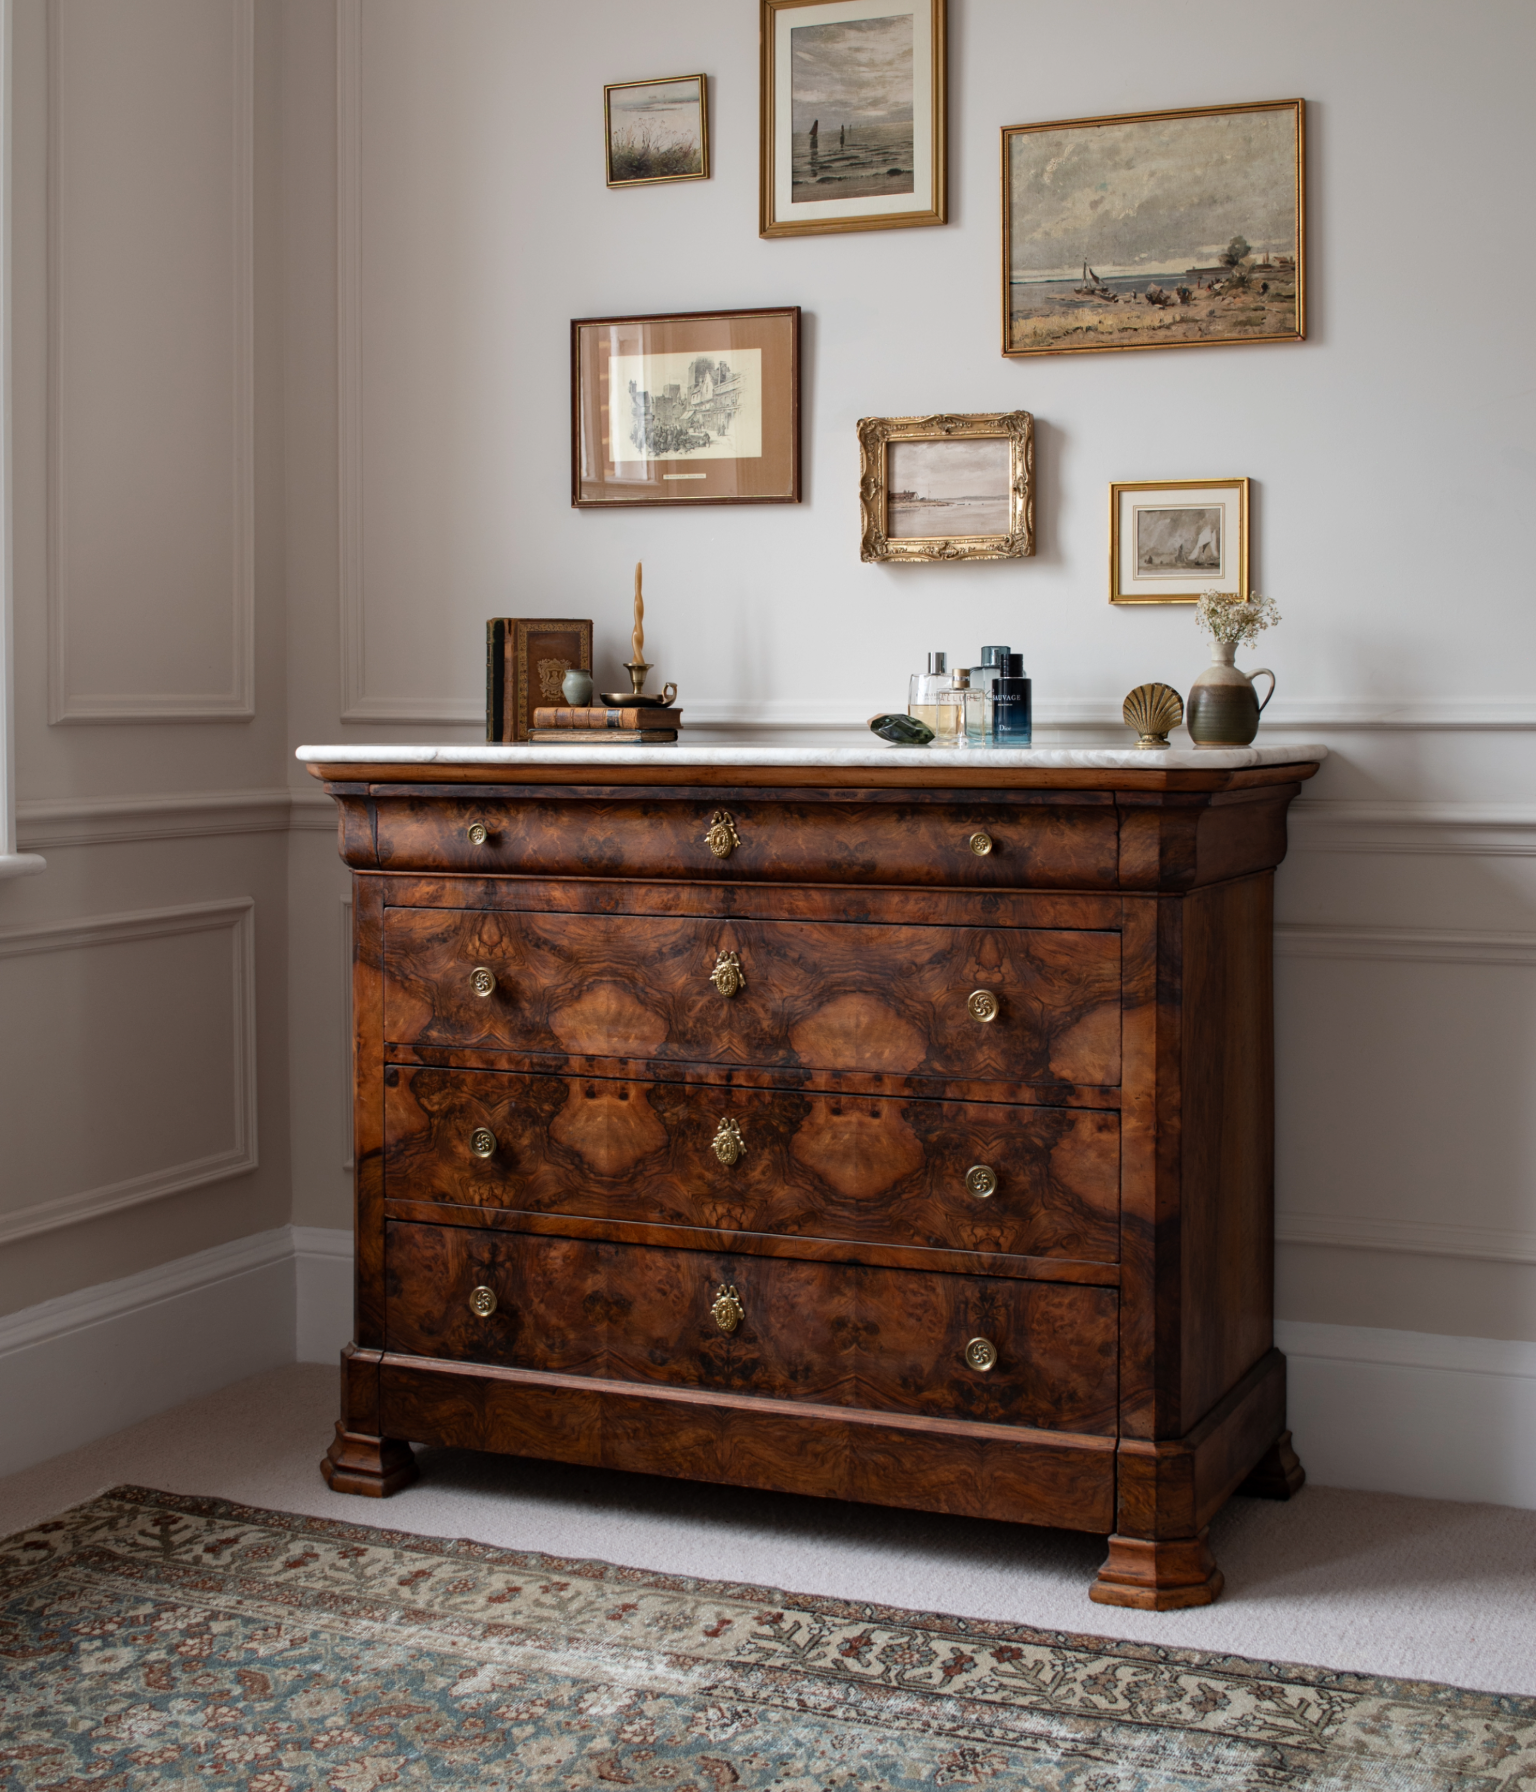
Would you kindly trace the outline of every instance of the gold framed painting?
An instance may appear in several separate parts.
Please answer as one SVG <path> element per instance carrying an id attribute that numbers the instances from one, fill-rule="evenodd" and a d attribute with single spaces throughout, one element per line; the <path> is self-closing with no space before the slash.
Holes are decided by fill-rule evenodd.
<path id="1" fill-rule="evenodd" d="M 1240 600 L 1248 596 L 1250 555 L 1248 478 L 1208 481 L 1191 480 L 1111 484 L 1110 493 L 1109 602 L 1122 605 L 1193 603 L 1208 589 Z"/>
<path id="2" fill-rule="evenodd" d="M 606 84 L 604 88 L 604 105 L 607 185 L 615 188 L 708 178 L 707 84 L 705 75 L 695 75 Z"/>
<path id="3" fill-rule="evenodd" d="M 861 561 L 901 564 L 1016 558 L 1034 553 L 1033 418 L 1027 411 L 1007 413 L 957 414 L 899 418 L 864 418 L 857 423 L 860 443 Z"/>
<path id="4" fill-rule="evenodd" d="M 1301 340 L 1305 333 L 1304 103 L 1298 99 L 1005 127 L 1002 133 L 1002 353 L 1012 355 Z"/>
<path id="5" fill-rule="evenodd" d="M 946 0 L 760 0 L 760 236 L 774 237 L 941 224 L 947 220 Z"/>
<path id="6" fill-rule="evenodd" d="M 607 507 L 621 505 L 798 502 L 800 497 L 800 309 L 786 308 L 574 320 L 572 327 L 572 506 Z"/>

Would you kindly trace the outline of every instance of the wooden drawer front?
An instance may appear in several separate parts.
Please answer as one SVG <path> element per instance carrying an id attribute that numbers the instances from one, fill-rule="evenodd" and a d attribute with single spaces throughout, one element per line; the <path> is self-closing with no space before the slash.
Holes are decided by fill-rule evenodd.
<path id="1" fill-rule="evenodd" d="M 779 1234 L 1113 1262 L 1118 1258 L 1119 1116 L 1101 1111 L 808 1094 L 633 1081 L 392 1067 L 385 1074 L 386 1197 Z M 723 1162 L 713 1146 L 727 1119 L 734 1122 L 744 1149 L 735 1163 Z M 966 1178 L 973 1165 L 991 1168 L 998 1184 L 990 1197 L 969 1192 Z"/>
<path id="2" fill-rule="evenodd" d="M 1109 1435 L 1116 1425 L 1117 1296 L 1111 1289 L 673 1250 L 461 1228 L 390 1223 L 386 1248 L 387 1346 L 396 1352 L 643 1383 Z M 724 1288 L 735 1288 L 745 1314 L 734 1333 L 723 1332 L 710 1310 Z M 990 1373 L 967 1366 L 963 1353 L 972 1338 L 987 1338 L 998 1354 Z M 477 1287 L 494 1291 L 496 1310 L 482 1319 L 470 1307 Z"/>
<path id="3" fill-rule="evenodd" d="M 1120 935 L 1105 931 L 910 926 L 390 908 L 384 921 L 385 1037 L 399 1043 L 562 1054 L 1093 1085 L 1117 1084 L 1120 1076 Z M 735 952 L 745 986 L 728 999 L 711 980 L 722 952 Z M 976 990 L 995 996 L 1000 1012 L 986 1024 L 967 1005 Z M 472 986 L 476 967 L 492 972 L 495 987 L 483 998 Z"/>
<path id="4" fill-rule="evenodd" d="M 982 888 L 1113 889 L 1118 875 L 1118 816 L 1112 798 L 1064 793 L 1025 803 L 756 803 L 735 798 L 686 800 L 502 799 L 390 796 L 378 799 L 375 835 L 381 869 L 578 876 L 937 885 Z M 713 817 L 728 812 L 736 836 L 728 857 L 718 857 L 707 843 Z M 978 833 L 987 836 L 988 850 L 976 852 L 970 843 Z M 475 827 L 485 829 L 484 841 L 470 838 Z"/>

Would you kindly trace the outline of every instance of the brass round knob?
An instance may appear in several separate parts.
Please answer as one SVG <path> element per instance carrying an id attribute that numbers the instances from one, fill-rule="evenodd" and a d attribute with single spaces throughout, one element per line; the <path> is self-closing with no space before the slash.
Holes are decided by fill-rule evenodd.
<path id="1" fill-rule="evenodd" d="M 496 977 L 488 967 L 479 966 L 472 971 L 470 980 L 472 988 L 476 996 L 487 999 L 496 989 Z"/>
<path id="2" fill-rule="evenodd" d="M 474 846 L 483 846 L 488 840 L 488 831 L 484 823 L 477 822 L 470 825 L 467 830 L 467 836 L 470 843 Z"/>
<path id="3" fill-rule="evenodd" d="M 971 852 L 978 857 L 989 855 L 993 850 L 994 843 L 991 836 L 984 831 L 978 831 L 970 836 L 968 843 Z"/>
<path id="4" fill-rule="evenodd" d="M 746 1152 L 746 1145 L 739 1126 L 735 1118 L 722 1118 L 710 1145 L 719 1162 L 727 1167 L 734 1166 Z"/>
<path id="5" fill-rule="evenodd" d="M 998 1184 L 998 1176 L 990 1165 L 978 1164 L 970 1167 L 965 1174 L 965 1185 L 969 1194 L 981 1199 L 990 1198 L 996 1191 Z"/>
<path id="6" fill-rule="evenodd" d="M 721 996 L 730 999 L 746 986 L 738 955 L 734 950 L 722 949 L 718 953 L 717 962 L 708 979 Z"/>
<path id="7" fill-rule="evenodd" d="M 712 813 L 710 824 L 705 836 L 705 842 L 712 854 L 718 858 L 724 859 L 730 857 L 733 851 L 741 845 L 732 814 L 724 809 Z"/>
<path id="8" fill-rule="evenodd" d="M 724 1285 L 720 1289 L 709 1310 L 720 1330 L 728 1334 L 733 1334 L 745 1317 L 744 1308 L 734 1285 Z"/>
<path id="9" fill-rule="evenodd" d="M 998 1352 L 996 1347 L 988 1338 L 977 1337 L 970 1340 L 965 1346 L 963 1355 L 966 1365 L 972 1369 L 982 1373 L 990 1372 L 998 1362 Z"/>
<path id="10" fill-rule="evenodd" d="M 471 1134 L 470 1149 L 477 1158 L 488 1159 L 496 1153 L 497 1141 L 493 1132 L 486 1128 L 477 1128 Z"/>
<path id="11" fill-rule="evenodd" d="M 489 1317 L 497 1310 L 498 1300 L 495 1291 L 487 1285 L 475 1286 L 469 1295 L 468 1304 L 471 1311 L 475 1316 L 484 1319 Z"/>
<path id="12" fill-rule="evenodd" d="M 967 1002 L 967 1008 L 972 1017 L 982 1023 L 990 1023 L 996 1019 L 1000 1011 L 1000 1006 L 997 996 L 991 990 L 979 989 L 971 993 Z"/>

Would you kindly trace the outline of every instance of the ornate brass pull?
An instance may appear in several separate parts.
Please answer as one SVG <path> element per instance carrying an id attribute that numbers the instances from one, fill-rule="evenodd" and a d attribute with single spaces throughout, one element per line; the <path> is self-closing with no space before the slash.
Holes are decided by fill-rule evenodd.
<path id="1" fill-rule="evenodd" d="M 978 857 L 988 855 L 993 851 L 994 843 L 992 837 L 984 831 L 978 831 L 970 836 L 968 843 L 971 852 Z"/>
<path id="2" fill-rule="evenodd" d="M 495 990 L 497 981 L 493 972 L 488 967 L 480 966 L 472 971 L 470 979 L 472 989 L 476 996 L 487 999 Z"/>
<path id="3" fill-rule="evenodd" d="M 483 1319 L 490 1317 L 497 1310 L 498 1300 L 495 1291 L 487 1285 L 480 1285 L 471 1290 L 468 1301 L 469 1308 L 476 1317 Z"/>
<path id="4" fill-rule="evenodd" d="M 728 1335 L 734 1333 L 745 1317 L 744 1308 L 734 1285 L 722 1285 L 710 1308 L 710 1312 L 720 1330 Z"/>
<path id="5" fill-rule="evenodd" d="M 965 1185 L 969 1194 L 981 1199 L 988 1199 L 995 1193 L 998 1185 L 998 1176 L 991 1166 L 981 1164 L 970 1166 L 965 1175 Z"/>
<path id="6" fill-rule="evenodd" d="M 711 817 L 711 821 L 704 842 L 715 857 L 722 859 L 728 858 L 742 843 L 737 832 L 733 816 L 729 811 L 717 810 Z"/>
<path id="7" fill-rule="evenodd" d="M 493 1132 L 486 1128 L 477 1128 L 471 1133 L 470 1144 L 471 1151 L 477 1158 L 488 1159 L 496 1153 L 497 1141 Z"/>
<path id="8" fill-rule="evenodd" d="M 746 1151 L 746 1146 L 737 1122 L 732 1118 L 723 1118 L 711 1143 L 712 1148 L 718 1160 L 727 1167 L 734 1166 Z"/>
<path id="9" fill-rule="evenodd" d="M 996 1365 L 999 1359 L 999 1354 L 995 1345 L 986 1337 L 974 1337 L 966 1345 L 962 1354 L 967 1367 L 982 1373 L 990 1372 Z"/>
<path id="10" fill-rule="evenodd" d="M 467 837 L 471 845 L 479 847 L 487 843 L 488 831 L 484 823 L 477 822 L 470 825 L 467 830 Z"/>
<path id="11" fill-rule="evenodd" d="M 967 1008 L 972 1017 L 982 1023 L 991 1023 L 997 1018 L 1000 1011 L 1000 1004 L 994 992 L 984 989 L 978 989 L 971 993 L 967 1001 Z"/>
<path id="12" fill-rule="evenodd" d="M 718 954 L 717 961 L 709 979 L 723 998 L 733 998 L 745 985 L 745 980 L 736 951 L 721 949 Z"/>

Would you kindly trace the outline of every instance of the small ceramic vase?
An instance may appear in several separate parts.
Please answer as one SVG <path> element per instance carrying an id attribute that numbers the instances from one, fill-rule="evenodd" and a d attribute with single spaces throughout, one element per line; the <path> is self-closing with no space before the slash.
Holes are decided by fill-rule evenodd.
<path id="1" fill-rule="evenodd" d="M 1258 732 L 1260 715 L 1274 694 L 1275 674 L 1265 667 L 1248 674 L 1235 667 L 1236 643 L 1216 641 L 1212 643 L 1212 662 L 1192 683 L 1184 708 L 1190 736 L 1197 747 L 1224 748 L 1250 745 Z M 1268 677 L 1271 685 L 1261 704 L 1251 681 L 1260 676 Z"/>
<path id="2" fill-rule="evenodd" d="M 585 707 L 590 704 L 593 690 L 593 676 L 588 670 L 573 668 L 564 674 L 561 689 L 567 703 L 574 707 Z"/>

